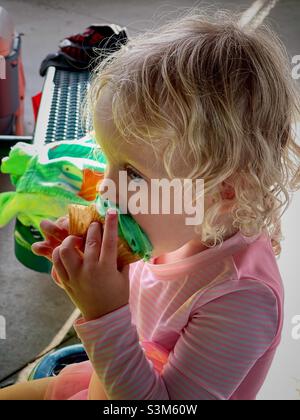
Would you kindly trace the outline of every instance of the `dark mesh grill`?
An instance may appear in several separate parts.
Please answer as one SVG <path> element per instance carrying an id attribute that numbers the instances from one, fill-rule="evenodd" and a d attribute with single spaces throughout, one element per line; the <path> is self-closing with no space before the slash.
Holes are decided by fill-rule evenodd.
<path id="1" fill-rule="evenodd" d="M 90 73 L 88 71 L 76 72 L 72 72 L 61 70 L 55 72 L 53 90 L 52 94 L 51 105 L 46 132 L 45 143 L 60 140 L 67 140 L 78 139 L 86 134 L 86 132 L 82 126 L 80 111 L 80 105 L 82 102 L 89 84 L 89 77 Z"/>

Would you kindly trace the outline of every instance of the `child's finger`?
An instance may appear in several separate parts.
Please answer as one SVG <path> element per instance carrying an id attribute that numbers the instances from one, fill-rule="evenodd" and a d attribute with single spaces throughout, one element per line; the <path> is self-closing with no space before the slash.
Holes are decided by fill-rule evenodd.
<path id="1" fill-rule="evenodd" d="M 70 235 L 63 241 L 59 248 L 59 252 L 60 258 L 68 275 L 69 279 L 73 278 L 77 275 L 80 268 L 82 264 L 82 257 L 78 250 L 81 248 L 83 240 L 81 237 Z"/>
<path id="2" fill-rule="evenodd" d="M 55 282 L 60 288 L 64 289 L 64 287 L 57 274 L 54 266 L 52 266 L 51 275 L 51 276 Z"/>
<path id="3" fill-rule="evenodd" d="M 61 244 L 62 242 L 57 240 L 53 238 L 50 238 L 43 241 L 39 241 L 32 244 L 32 250 L 34 250 L 37 254 L 45 249 L 50 249 L 52 250 Z"/>
<path id="4" fill-rule="evenodd" d="M 62 242 L 69 234 L 67 229 L 60 227 L 55 223 L 49 220 L 42 220 L 40 224 L 41 229 L 47 238 L 48 237 L 52 237 L 58 241 Z"/>
<path id="5" fill-rule="evenodd" d="M 69 231 L 69 217 L 67 216 L 63 216 L 56 220 L 56 224 L 61 228 L 64 230 Z"/>
<path id="6" fill-rule="evenodd" d="M 45 257 L 51 261 L 52 261 L 52 255 L 54 247 L 47 245 L 46 242 L 35 242 L 37 243 L 33 243 L 31 247 L 33 253 L 39 256 L 41 256 Z"/>
<path id="7" fill-rule="evenodd" d="M 98 262 L 99 260 L 100 253 L 101 249 L 102 235 L 102 227 L 101 223 L 97 222 L 94 222 L 90 224 L 90 225 L 87 233 L 84 252 L 84 256 L 86 261 L 93 262 Z"/>
<path id="8" fill-rule="evenodd" d="M 101 253 L 100 259 L 100 263 L 108 264 L 110 266 L 115 268 L 117 267 L 117 263 L 118 245 L 117 247 L 118 239 L 118 213 L 113 209 L 109 209 L 107 213 L 105 221 Z"/>
<path id="9" fill-rule="evenodd" d="M 66 283 L 69 282 L 69 277 L 67 272 L 61 260 L 60 253 L 60 247 L 58 247 L 53 251 L 52 258 L 53 262 L 53 266 L 59 278 L 62 282 L 62 283 Z"/>

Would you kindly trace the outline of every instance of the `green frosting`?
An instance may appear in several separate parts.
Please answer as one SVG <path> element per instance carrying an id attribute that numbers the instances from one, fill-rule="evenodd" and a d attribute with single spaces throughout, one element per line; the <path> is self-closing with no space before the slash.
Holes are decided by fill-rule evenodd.
<path id="1" fill-rule="evenodd" d="M 151 257 L 153 248 L 151 243 L 143 230 L 129 213 L 125 214 L 120 212 L 118 206 L 111 202 L 107 199 L 103 199 L 103 197 L 99 194 L 96 200 L 96 206 L 97 210 L 102 217 L 105 217 L 108 209 L 112 208 L 116 210 L 118 215 L 118 234 L 121 238 L 126 240 L 133 253 L 138 254 L 144 261 L 148 261 Z"/>

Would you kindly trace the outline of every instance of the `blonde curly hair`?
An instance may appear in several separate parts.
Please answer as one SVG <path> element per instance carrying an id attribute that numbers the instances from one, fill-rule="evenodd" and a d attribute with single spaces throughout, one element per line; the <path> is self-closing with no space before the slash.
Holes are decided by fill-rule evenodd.
<path id="1" fill-rule="evenodd" d="M 203 178 L 205 185 L 205 191 L 213 197 L 213 203 L 205 213 L 201 227 L 201 242 L 210 247 L 222 242 L 229 231 L 224 222 L 218 220 L 225 205 L 232 218 L 231 231 L 238 230 L 247 237 L 267 230 L 271 238 L 274 254 L 280 256 L 282 235 L 280 210 L 286 203 L 285 212 L 290 202 L 290 193 L 300 188 L 300 148 L 296 142 L 294 127 L 300 111 L 299 98 L 286 50 L 278 36 L 265 24 L 254 31 L 249 27 L 240 25 L 240 14 L 224 11 L 212 12 L 190 9 L 186 13 L 155 30 L 150 30 L 131 39 L 117 51 L 107 56 L 100 52 L 83 109 L 84 122 L 90 121 L 102 88 L 108 84 L 113 91 L 112 110 L 114 122 L 121 136 L 127 141 L 146 142 L 156 148 L 160 139 L 168 140 L 163 156 L 164 166 L 170 178 L 177 178 L 172 168 L 177 156 L 182 156 L 192 170 L 185 178 Z M 235 196 L 233 200 L 223 200 L 219 186 L 225 182 L 234 189 Z"/>

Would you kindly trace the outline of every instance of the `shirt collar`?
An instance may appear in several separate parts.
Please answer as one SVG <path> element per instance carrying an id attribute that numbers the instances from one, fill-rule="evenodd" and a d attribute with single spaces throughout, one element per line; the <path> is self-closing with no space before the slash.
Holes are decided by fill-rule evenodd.
<path id="1" fill-rule="evenodd" d="M 148 262 L 145 262 L 145 267 L 153 273 L 158 280 L 169 280 L 173 278 L 178 278 L 178 276 L 185 275 L 202 266 L 206 267 L 216 261 L 220 262 L 224 258 L 232 255 L 248 246 L 259 238 L 263 234 L 261 233 L 251 236 L 245 236 L 239 231 L 231 237 L 227 239 L 221 244 L 204 250 L 198 253 L 183 259 L 180 259 L 170 263 L 160 264 L 155 264 L 156 257 L 151 258 Z"/>

